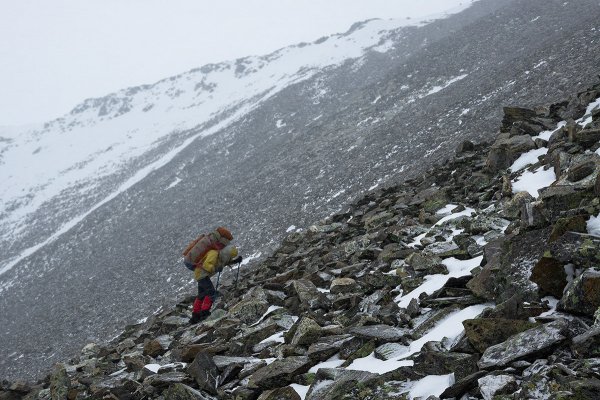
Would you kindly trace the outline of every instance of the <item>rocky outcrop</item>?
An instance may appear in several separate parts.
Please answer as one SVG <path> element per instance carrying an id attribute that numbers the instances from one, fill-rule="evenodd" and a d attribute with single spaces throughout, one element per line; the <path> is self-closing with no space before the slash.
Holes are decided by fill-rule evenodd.
<path id="1" fill-rule="evenodd" d="M 600 310 L 600 239 L 587 234 L 587 222 L 599 213 L 597 152 L 600 146 L 594 135 L 600 124 L 596 111 L 589 125 L 581 127 L 587 104 L 596 98 L 587 93 L 572 100 L 540 109 L 506 108 L 501 132 L 493 145 L 465 143 L 453 159 L 405 183 L 372 191 L 346 209 L 302 231 L 291 233 L 277 250 L 259 265 L 243 270 L 237 288 L 224 284 L 211 316 L 200 324 L 188 326 L 192 297 L 185 298 L 173 309 L 160 311 L 145 322 L 128 327 L 111 343 L 86 345 L 79 356 L 57 367 L 46 379 L 37 383 L 1 382 L 0 398 L 56 399 L 111 398 L 142 399 L 364 399 L 435 398 L 530 399 L 565 398 L 594 399 L 600 386 L 599 332 Z M 539 185 L 538 193 L 519 192 L 519 179 L 554 170 L 556 180 Z M 531 165 L 507 170 L 520 155 L 547 145 L 548 154 L 530 159 Z M 565 114 L 574 120 L 564 127 L 556 126 Z M 535 137 L 556 127 L 555 132 L 543 139 Z"/>

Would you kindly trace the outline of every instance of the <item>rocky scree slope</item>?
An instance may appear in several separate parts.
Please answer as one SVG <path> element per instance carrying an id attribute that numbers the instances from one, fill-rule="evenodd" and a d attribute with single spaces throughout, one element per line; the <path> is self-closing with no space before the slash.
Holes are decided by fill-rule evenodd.
<path id="1" fill-rule="evenodd" d="M 238 119 L 224 125 L 225 116 L 166 137 L 130 167 L 119 169 L 124 175 L 90 191 L 83 201 L 52 200 L 32 218 L 42 224 L 25 224 L 29 233 L 7 242 L 14 245 L 10 251 L 0 251 L 6 258 L 21 252 L 21 246 L 42 243 L 65 221 L 60 209 L 86 218 L 0 276 L 0 322 L 4 334 L 0 336 L 0 376 L 38 379 L 49 366 L 74 354 L 86 343 L 115 336 L 122 327 L 156 311 L 157 305 L 147 300 L 158 296 L 173 307 L 179 294 L 190 291 L 189 274 L 172 270 L 179 267 L 180 247 L 200 232 L 222 224 L 230 227 L 245 254 L 271 254 L 291 225 L 304 228 L 355 200 L 365 189 L 414 177 L 442 158 L 462 140 L 491 140 L 502 113 L 499 104 L 535 105 L 555 102 L 578 90 L 584 90 L 597 73 L 600 57 L 599 5 L 597 0 L 480 0 L 462 12 L 424 26 L 391 31 L 382 42 L 394 45 L 387 52 L 369 51 L 363 56 L 328 68 L 311 69 L 311 77 L 284 88 Z M 164 108 L 155 107 L 144 113 L 143 108 L 104 120 L 108 128 L 142 116 L 131 128 L 140 132 L 131 135 L 134 142 L 145 134 L 151 113 L 153 121 L 191 124 L 203 109 L 185 108 L 188 119 L 175 112 L 155 114 Z M 191 94 L 204 73 L 202 69 L 150 88 L 166 110 L 188 98 L 167 95 L 188 84 Z M 119 184 L 173 151 L 186 141 L 210 131 L 215 134 L 196 139 L 163 166 L 117 196 Z M 296 50 L 337 44 L 335 37 Z M 100 113 L 101 106 L 76 114 L 72 118 Z M 88 136 L 74 129 L 73 135 L 84 141 Z M 106 139 L 104 127 L 93 137 Z M 200 89 L 197 95 L 216 95 Z M 38 148 L 32 147 L 23 157 L 28 157 Z M 31 320 L 43 320 L 44 324 L 31 324 Z M 35 158 L 45 155 L 44 149 Z"/>
<path id="2" fill-rule="evenodd" d="M 243 272 L 237 288 L 226 285 L 211 317 L 199 325 L 188 326 L 192 296 L 181 301 L 174 310 L 164 310 L 140 324 L 128 326 L 120 336 L 107 345 L 88 344 L 77 358 L 58 366 L 39 383 L 1 382 L 0 399 L 150 399 L 404 399 L 408 398 L 515 399 L 597 399 L 600 392 L 600 228 L 600 84 L 563 102 L 533 109 L 506 107 L 498 139 L 491 145 L 463 142 L 452 160 L 402 184 L 373 191 L 343 211 L 285 239 L 281 247 L 255 269 Z"/>

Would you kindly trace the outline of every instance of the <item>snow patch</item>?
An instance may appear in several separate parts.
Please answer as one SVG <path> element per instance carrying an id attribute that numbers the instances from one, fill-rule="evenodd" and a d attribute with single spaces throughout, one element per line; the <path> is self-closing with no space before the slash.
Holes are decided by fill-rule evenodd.
<path id="1" fill-rule="evenodd" d="M 418 299 L 422 293 L 431 294 L 443 287 L 450 277 L 456 278 L 464 276 L 470 275 L 472 269 L 479 266 L 483 259 L 483 255 L 475 258 L 467 260 L 459 260 L 453 257 L 445 259 L 441 262 L 447 267 L 449 274 L 436 274 L 426 276 L 424 281 L 421 285 L 405 295 L 398 296 L 395 300 L 401 308 L 406 308 L 412 299 Z"/>
<path id="2" fill-rule="evenodd" d="M 557 180 L 553 169 L 544 170 L 543 165 L 534 171 L 526 171 L 512 182 L 513 193 L 523 192 L 526 191 L 530 193 L 533 198 L 538 198 L 540 190 L 549 186 Z"/>
<path id="3" fill-rule="evenodd" d="M 431 396 L 435 396 L 439 397 L 446 389 L 455 383 L 454 373 L 446 375 L 429 375 L 415 382 L 411 387 L 409 393 L 409 399 L 421 398 L 425 399 Z"/>
<path id="4" fill-rule="evenodd" d="M 587 230 L 590 235 L 596 236 L 600 237 L 600 214 L 596 215 L 598 216 L 591 216 L 589 220 L 587 222 Z"/>
<path id="5" fill-rule="evenodd" d="M 534 149 L 522 154 L 519 158 L 517 158 L 510 168 L 509 168 L 511 172 L 515 172 L 520 170 L 524 168 L 529 165 L 537 163 L 539 157 L 548 153 L 548 149 L 544 147 L 545 148 Z"/>

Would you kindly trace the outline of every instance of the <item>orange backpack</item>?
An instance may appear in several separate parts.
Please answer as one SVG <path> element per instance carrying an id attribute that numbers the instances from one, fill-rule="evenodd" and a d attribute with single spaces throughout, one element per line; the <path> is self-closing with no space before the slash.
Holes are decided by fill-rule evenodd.
<path id="1" fill-rule="evenodd" d="M 214 232 L 208 235 L 202 234 L 196 239 L 189 243 L 183 253 L 185 263 L 193 265 L 195 267 L 210 250 L 221 250 L 227 244 L 219 239 L 225 239 L 227 242 L 233 239 L 231 234 L 227 229 L 220 227 Z M 188 269 L 193 270 L 193 268 L 188 266 Z"/>

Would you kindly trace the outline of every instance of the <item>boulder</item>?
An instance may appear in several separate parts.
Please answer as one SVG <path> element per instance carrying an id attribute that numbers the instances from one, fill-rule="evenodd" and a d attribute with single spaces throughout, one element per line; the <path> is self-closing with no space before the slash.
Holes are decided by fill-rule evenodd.
<path id="1" fill-rule="evenodd" d="M 455 379 L 459 380 L 478 371 L 477 365 L 478 355 L 453 352 L 430 350 L 422 350 L 414 359 L 414 371 L 426 375 L 445 375 L 450 373 L 454 373 Z"/>
<path id="2" fill-rule="evenodd" d="M 600 304 L 600 271 L 593 269 L 588 269 L 570 283 L 567 287 L 561 300 L 558 305 L 557 309 L 576 314 L 581 314 L 593 317 Z"/>
<path id="3" fill-rule="evenodd" d="M 322 361 L 326 360 L 335 354 L 339 352 L 342 347 L 348 345 L 349 343 L 358 340 L 350 335 L 347 334 L 343 335 L 335 335 L 323 337 L 320 338 L 308 347 L 307 356 L 313 360 L 318 361 Z"/>
<path id="4" fill-rule="evenodd" d="M 396 342 L 407 336 L 409 334 L 409 330 L 386 325 L 368 325 L 366 326 L 354 327 L 349 330 L 349 333 L 358 337 L 370 340 L 372 339 L 383 342 Z"/>
<path id="5" fill-rule="evenodd" d="M 594 325 L 591 329 L 584 333 L 573 338 L 571 347 L 574 354 L 581 358 L 589 358 L 600 357 L 600 325 Z"/>
<path id="6" fill-rule="evenodd" d="M 310 388 L 305 399 L 308 400 L 322 400 L 342 398 L 349 395 L 348 390 L 350 385 L 364 382 L 377 377 L 379 375 L 363 371 L 339 369 L 322 368 L 317 371 L 315 381 Z"/>
<path id="7" fill-rule="evenodd" d="M 355 280 L 351 278 L 336 278 L 331 281 L 330 287 L 330 293 L 335 294 L 349 293 L 357 291 L 359 287 Z"/>
<path id="8" fill-rule="evenodd" d="M 484 247 L 484 255 L 487 262 L 481 270 L 466 286 L 478 296 L 490 300 L 501 302 L 508 299 L 517 293 L 521 295 L 525 301 L 530 301 L 538 297 L 536 285 L 529 280 L 531 270 L 544 253 L 547 238 L 550 232 L 549 227 L 525 232 L 518 235 L 507 235 L 492 241 Z"/>
<path id="9" fill-rule="evenodd" d="M 217 394 L 216 389 L 218 385 L 219 372 L 217 366 L 213 360 L 212 356 L 207 353 L 198 353 L 193 362 L 187 367 L 187 372 L 195 381 L 200 389 L 213 394 Z"/>
<path id="10" fill-rule="evenodd" d="M 311 282 L 305 279 L 301 279 L 299 280 L 295 280 L 288 284 L 288 295 L 297 298 L 300 304 L 300 308 L 304 310 L 315 310 L 321 308 L 328 308 L 329 303 L 324 294 L 318 291 L 317 287 Z"/>
<path id="11" fill-rule="evenodd" d="M 67 400 L 67 395 L 70 389 L 70 379 L 68 378 L 65 366 L 61 364 L 57 364 L 54 369 L 50 377 L 50 395 L 52 400 Z"/>
<path id="12" fill-rule="evenodd" d="M 251 324 L 259 320 L 269 307 L 269 304 L 266 299 L 253 298 L 249 298 L 241 301 L 232 306 L 229 310 L 229 315 L 234 318 L 238 319 L 244 323 Z"/>
<path id="13" fill-rule="evenodd" d="M 313 343 L 318 339 L 319 339 L 322 333 L 322 328 L 312 319 L 308 317 L 302 317 L 299 321 L 296 328 L 293 336 L 290 343 L 294 346 L 307 346 Z"/>
<path id="14" fill-rule="evenodd" d="M 211 400 L 215 398 L 210 397 L 205 394 L 186 385 L 181 383 L 176 383 L 170 386 L 164 393 L 165 400 Z"/>
<path id="15" fill-rule="evenodd" d="M 521 154 L 536 148 L 535 144 L 530 135 L 520 135 L 507 138 L 502 138 L 497 140 L 490 149 L 486 164 L 491 171 L 497 171 L 509 168 L 512 164 Z"/>
<path id="16" fill-rule="evenodd" d="M 567 339 L 567 323 L 563 320 L 556 320 L 556 321 L 533 328 L 512 336 L 506 341 L 487 348 L 478 363 L 479 369 L 499 368 L 507 365 L 514 361 L 531 357 L 537 358 L 561 343 Z"/>
<path id="17" fill-rule="evenodd" d="M 484 400 L 492 400 L 494 396 L 512 393 L 518 389 L 517 380 L 513 375 L 488 375 L 478 379 L 479 390 Z"/>
<path id="18" fill-rule="evenodd" d="M 377 347 L 374 351 L 374 356 L 381 360 L 388 360 L 392 359 L 397 358 L 401 355 L 407 353 L 410 347 L 397 343 L 385 343 Z"/>
<path id="19" fill-rule="evenodd" d="M 253 373 L 249 378 L 248 388 L 272 389 L 284 386 L 292 382 L 295 377 L 308 371 L 312 364 L 309 358 L 305 356 L 293 356 L 277 360 Z"/>
<path id="20" fill-rule="evenodd" d="M 479 318 L 475 319 L 469 319 L 462 322 L 465 329 L 465 334 L 472 346 L 482 354 L 486 349 L 492 346 L 503 342 L 513 335 L 528 330 L 538 325 L 526 320 L 519 320 L 499 318 Z"/>
<path id="21" fill-rule="evenodd" d="M 478 383 L 478 379 L 486 375 L 488 373 L 485 371 L 478 371 L 474 373 L 461 379 L 457 379 L 454 384 L 445 390 L 440 396 L 441 399 L 461 398 L 462 395 L 476 387 Z"/>
<path id="22" fill-rule="evenodd" d="M 417 271 L 428 271 L 433 269 L 438 266 L 442 263 L 442 259 L 434 255 L 426 255 L 421 253 L 415 252 L 405 259 L 407 264 Z"/>
<path id="23" fill-rule="evenodd" d="M 569 232 L 587 233 L 587 223 L 588 215 L 577 215 L 575 216 L 560 218 L 554 224 L 552 232 L 549 239 L 549 242 L 553 242 L 557 240 L 566 233 Z"/>
<path id="24" fill-rule="evenodd" d="M 561 298 L 565 287 L 567 284 L 567 275 L 563 263 L 551 257 L 542 257 L 533 268 L 530 280 L 537 284 L 543 294 L 549 294 L 556 298 Z"/>
<path id="25" fill-rule="evenodd" d="M 301 400 L 300 395 L 290 386 L 287 386 L 279 388 L 273 390 L 269 390 L 264 392 L 259 396 L 257 400 Z"/>
<path id="26" fill-rule="evenodd" d="M 144 346 L 144 355 L 152 357 L 156 357 L 165 353 L 168 349 L 173 340 L 170 336 L 166 335 L 162 335 L 154 339 L 147 341 Z"/>

